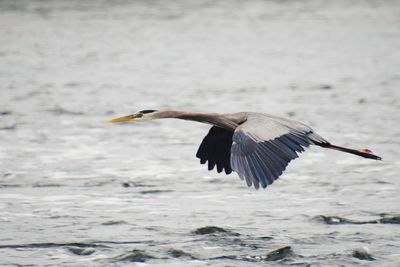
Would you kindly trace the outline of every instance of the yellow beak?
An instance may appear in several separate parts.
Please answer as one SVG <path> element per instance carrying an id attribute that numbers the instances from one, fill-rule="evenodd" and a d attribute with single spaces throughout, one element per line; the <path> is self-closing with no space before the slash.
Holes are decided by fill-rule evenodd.
<path id="1" fill-rule="evenodd" d="M 133 122 L 138 118 L 134 115 L 130 115 L 126 116 L 113 119 L 108 121 L 110 123 L 118 123 L 129 122 Z"/>

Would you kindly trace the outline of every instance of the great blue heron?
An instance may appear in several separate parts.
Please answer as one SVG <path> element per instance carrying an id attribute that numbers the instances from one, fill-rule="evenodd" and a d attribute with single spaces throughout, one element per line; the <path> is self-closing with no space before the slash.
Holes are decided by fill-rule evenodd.
<path id="1" fill-rule="evenodd" d="M 260 186 L 265 188 L 280 176 L 290 161 L 298 157 L 298 153 L 304 152 L 304 148 L 313 145 L 337 150 L 376 160 L 382 160 L 379 156 L 372 154 L 370 150 L 366 149 L 357 150 L 333 145 L 317 134 L 308 126 L 300 122 L 262 113 L 246 112 L 227 114 L 203 113 L 172 111 L 143 110 L 134 114 L 110 120 L 111 123 L 133 122 L 165 118 L 172 118 L 195 121 L 213 125 L 201 143 L 196 155 L 200 159 L 200 163 L 205 164 L 208 160 L 208 169 L 212 170 L 216 165 L 218 173 L 224 170 L 227 175 L 234 171 L 245 181 L 250 188 L 253 184 L 257 190 Z"/>

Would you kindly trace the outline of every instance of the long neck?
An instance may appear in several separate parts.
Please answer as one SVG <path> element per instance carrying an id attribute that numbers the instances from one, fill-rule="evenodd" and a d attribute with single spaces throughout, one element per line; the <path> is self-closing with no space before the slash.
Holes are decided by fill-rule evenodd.
<path id="1" fill-rule="evenodd" d="M 160 111 L 155 114 L 155 119 L 162 118 L 175 118 L 179 119 L 195 121 L 210 124 L 229 130 L 234 131 L 238 125 L 238 124 L 222 115 L 218 114 L 200 113 L 192 112 L 170 111 Z"/>

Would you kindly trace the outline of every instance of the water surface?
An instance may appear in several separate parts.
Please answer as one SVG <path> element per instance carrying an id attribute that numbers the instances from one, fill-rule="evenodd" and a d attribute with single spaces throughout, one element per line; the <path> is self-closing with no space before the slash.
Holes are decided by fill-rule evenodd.
<path id="1" fill-rule="evenodd" d="M 116 1 L 0 1 L 0 229 L 0 265 L 121 266 L 140 264 L 167 266 L 258 266 L 262 263 L 280 266 L 395 266 L 400 264 L 399 203 L 399 176 L 400 48 L 399 5 L 397 1 L 374 2 L 266 1 L 245 1 Z M 235 173 L 228 176 L 207 171 L 195 157 L 197 148 L 208 129 L 207 125 L 180 121 L 168 120 L 132 125 L 107 125 L 106 120 L 139 110 L 164 108 L 217 112 L 260 111 L 288 117 L 307 123 L 332 143 L 357 148 L 368 148 L 385 159 L 379 162 L 313 147 L 291 164 L 279 180 L 265 190 L 248 189 Z"/>

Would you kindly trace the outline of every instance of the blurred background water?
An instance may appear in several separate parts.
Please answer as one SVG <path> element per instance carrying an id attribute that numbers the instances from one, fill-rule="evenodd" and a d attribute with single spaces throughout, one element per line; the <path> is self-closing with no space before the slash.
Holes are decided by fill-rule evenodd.
<path id="1" fill-rule="evenodd" d="M 3 1 L 0 5 L 0 265 L 121 266 L 141 264 L 165 266 L 258 266 L 262 262 L 278 266 L 398 266 L 400 262 L 399 202 L 400 130 L 400 2 L 396 1 L 107 1 Z M 287 170 L 273 186 L 257 191 L 248 187 L 234 173 L 228 176 L 207 171 L 195 157 L 198 146 L 209 129 L 207 125 L 171 120 L 128 125 L 109 125 L 104 122 L 114 117 L 129 114 L 142 109 L 170 109 L 215 112 L 259 111 L 288 117 L 307 123 L 332 143 L 357 148 L 367 147 L 384 158 L 381 163 L 315 147 L 290 164 Z"/>

